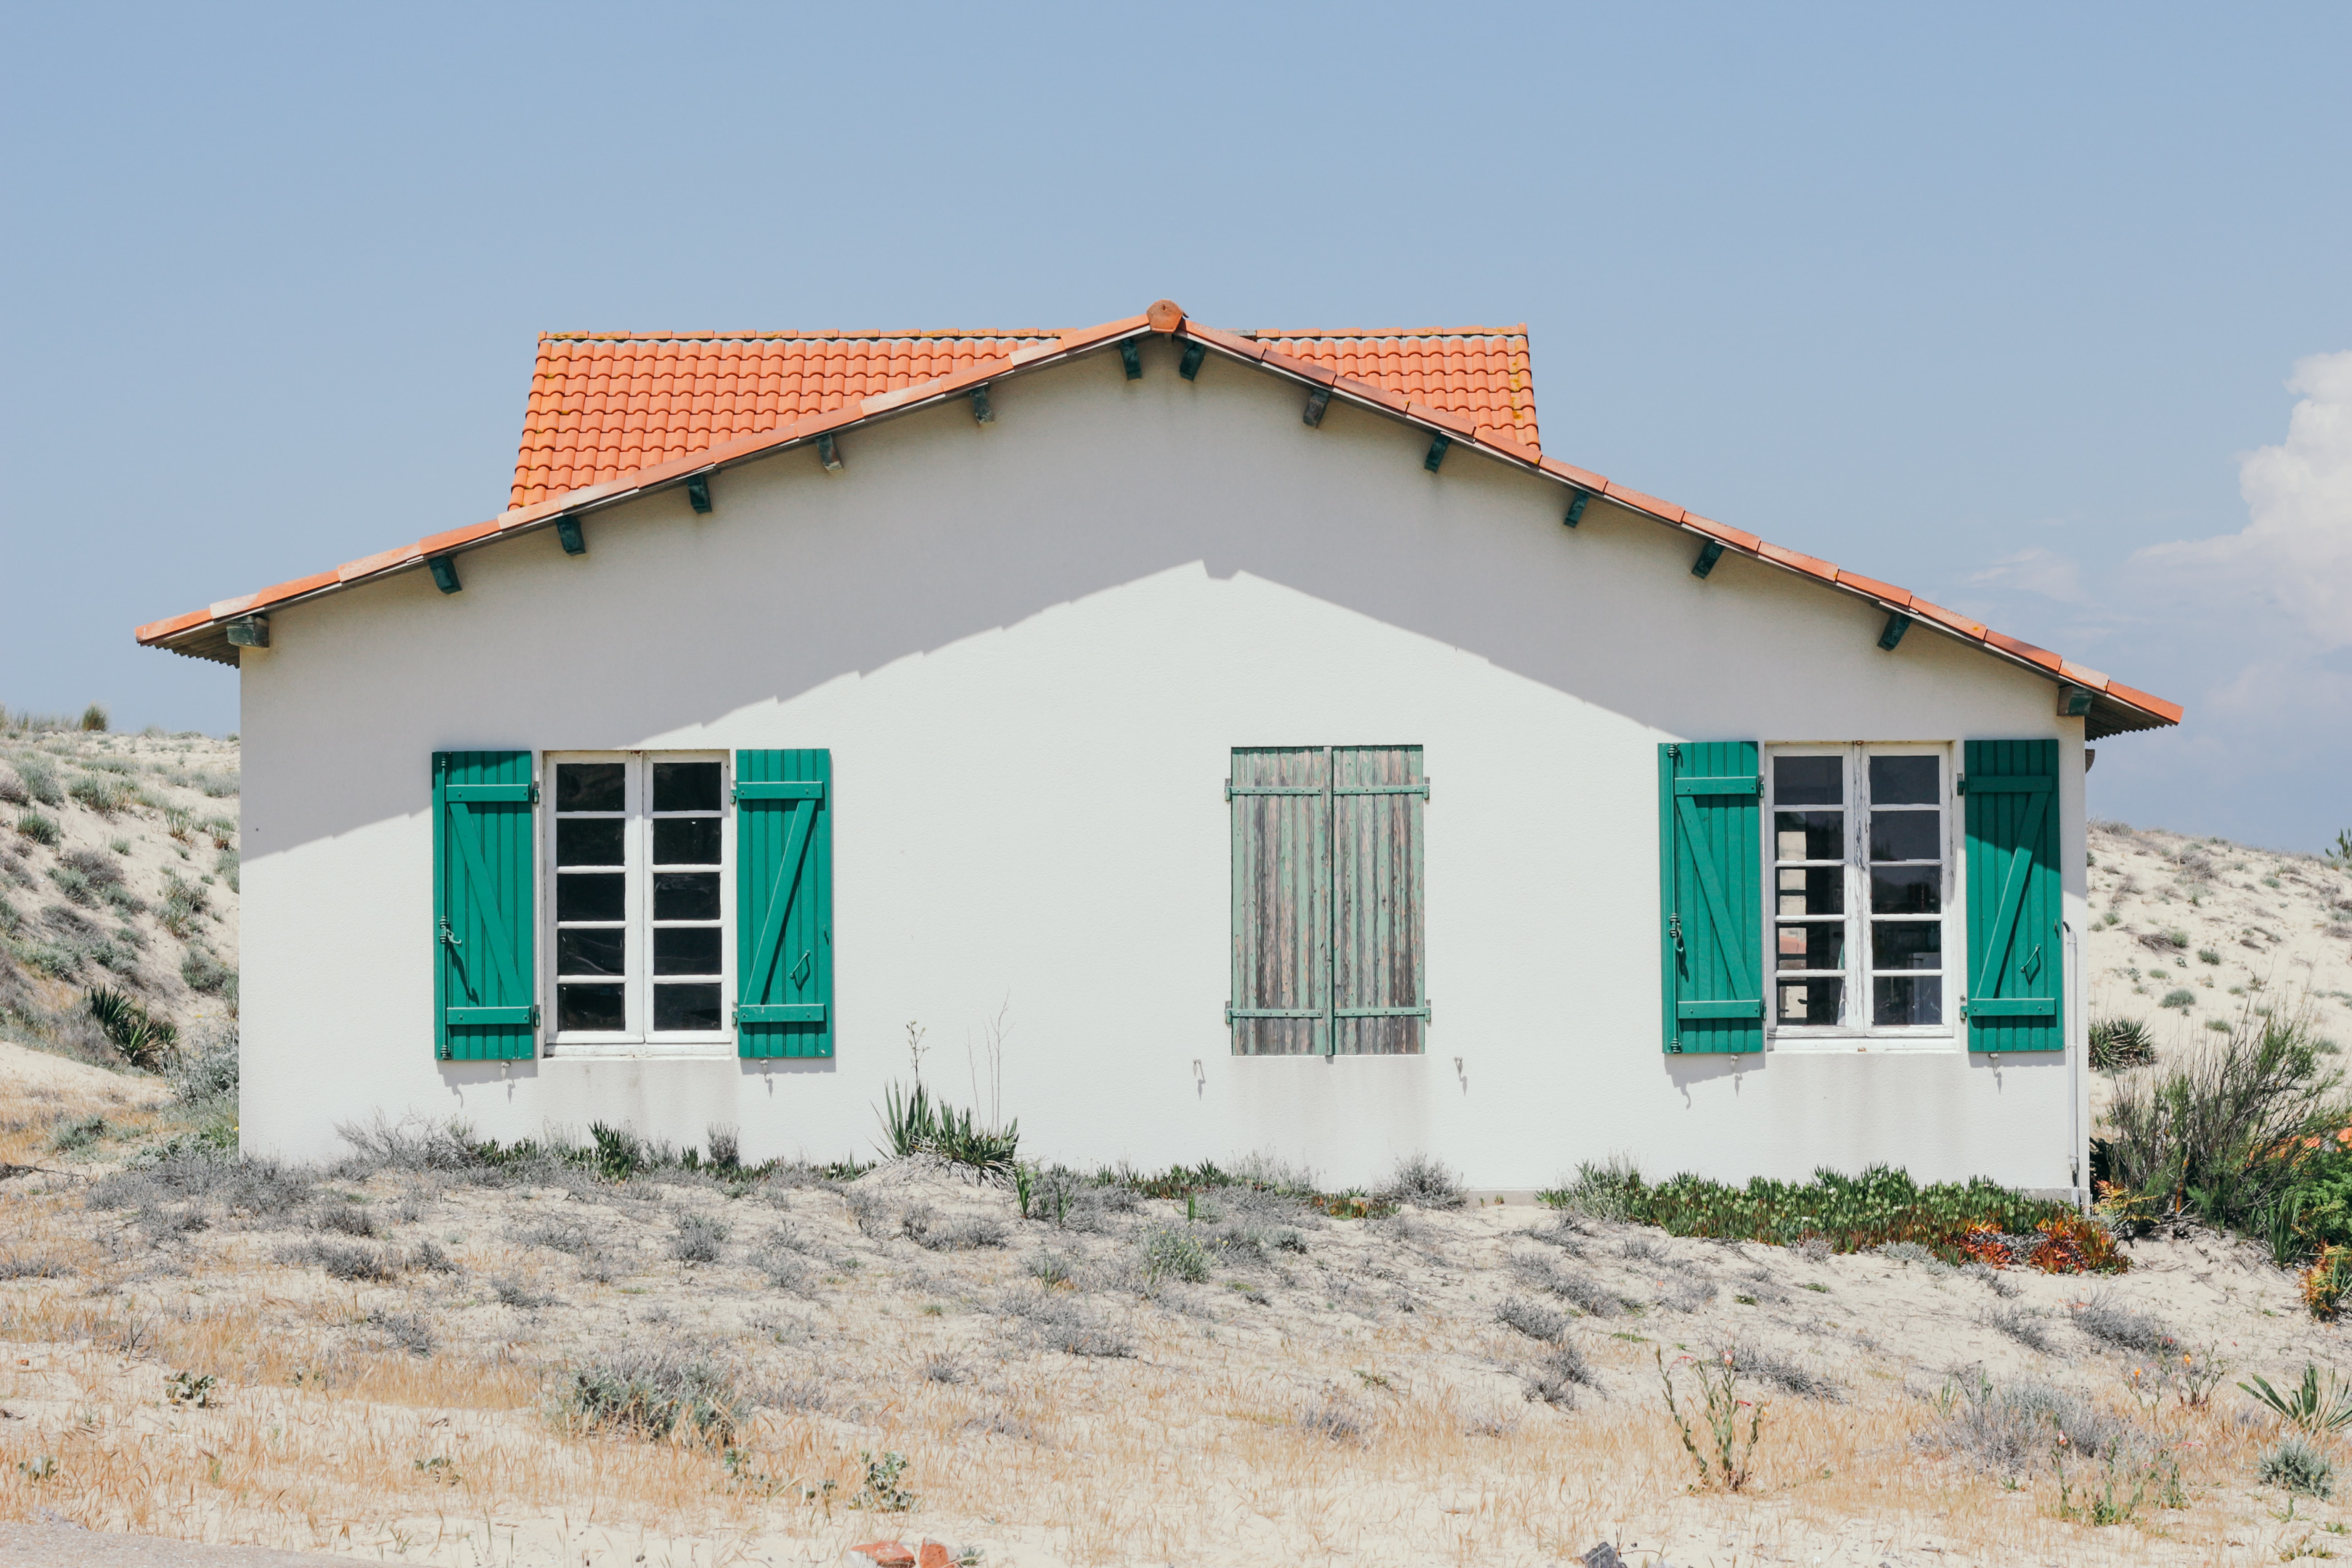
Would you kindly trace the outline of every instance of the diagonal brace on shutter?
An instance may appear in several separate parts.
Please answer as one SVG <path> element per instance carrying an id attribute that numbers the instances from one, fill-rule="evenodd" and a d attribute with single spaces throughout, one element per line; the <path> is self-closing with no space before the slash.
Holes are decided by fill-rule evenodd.
<path id="1" fill-rule="evenodd" d="M 763 996 L 779 958 L 784 922 L 796 890 L 816 808 L 813 797 L 804 807 L 796 805 L 791 809 L 792 821 L 783 852 L 780 858 L 755 951 L 759 954 L 756 970 L 745 984 L 743 994 L 755 998 Z"/>
<path id="2" fill-rule="evenodd" d="M 1987 784 L 2017 783 L 2042 786 L 2026 792 L 2029 797 L 2023 826 L 2005 874 L 1990 940 L 1987 942 L 1982 969 L 1971 987 L 1970 1019 L 2004 1016 L 1984 1011 L 1984 1001 L 1995 999 L 1999 981 L 2015 941 L 2015 931 L 2050 796 L 2050 779 L 1980 780 L 1975 793 L 1988 793 Z"/>
<path id="3" fill-rule="evenodd" d="M 464 806 L 469 829 L 454 834 L 466 866 L 470 894 L 482 919 L 485 929 L 496 930 L 502 922 L 503 911 L 489 902 L 492 883 L 475 833 L 469 830 L 474 816 L 470 804 L 460 800 L 455 804 Z M 501 995 L 513 996 L 524 994 L 513 971 L 511 955 L 499 943 L 488 943 Z M 470 786 L 474 788 L 499 787 L 526 789 L 530 786 Z M 457 789 L 469 786 L 452 786 L 452 795 Z"/>
<path id="4" fill-rule="evenodd" d="M 1754 1010 L 1714 1016 L 1761 1016 L 1760 974 L 1748 973 L 1744 942 L 1738 941 L 1731 921 L 1731 905 L 1711 863 L 1695 848 L 1690 861 L 1698 877 L 1707 920 L 1717 948 L 1727 955 L 1734 971 L 1731 979 L 1738 987 L 1760 993 L 1755 998 L 1719 1003 Z M 1727 781 L 1676 781 L 1675 809 L 1686 843 L 1696 847 L 1705 842 L 1691 795 L 1698 792 L 1685 793 L 1680 786 L 1686 782 L 1719 783 Z M 1711 1004 L 1677 1004 L 1677 1016 L 1706 1016 L 1682 1012 L 1683 1007 Z M 1717 788 L 1704 794 L 1735 793 Z"/>

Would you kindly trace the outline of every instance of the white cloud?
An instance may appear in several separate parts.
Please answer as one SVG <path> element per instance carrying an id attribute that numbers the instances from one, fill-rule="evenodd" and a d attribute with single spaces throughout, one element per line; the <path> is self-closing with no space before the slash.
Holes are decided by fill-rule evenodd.
<path id="1" fill-rule="evenodd" d="M 2251 521 L 2239 533 L 2150 546 L 2135 553 L 2131 564 L 2152 576 L 2202 589 L 2247 594 L 2287 617 L 2294 627 L 2326 649 L 2352 645 L 2352 351 L 2311 356 L 2296 363 L 2286 387 L 2299 395 L 2284 444 L 2259 448 L 2241 459 L 2241 488 Z"/>
<path id="2" fill-rule="evenodd" d="M 1971 586 L 2023 591 L 2063 604 L 2077 605 L 2086 602 L 2078 562 L 2039 546 L 2032 546 L 2000 559 L 1965 580 Z"/>

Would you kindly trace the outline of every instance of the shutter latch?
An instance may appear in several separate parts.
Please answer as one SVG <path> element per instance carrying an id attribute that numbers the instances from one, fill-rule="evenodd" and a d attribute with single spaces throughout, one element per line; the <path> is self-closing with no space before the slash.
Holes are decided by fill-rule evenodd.
<path id="1" fill-rule="evenodd" d="M 462 939 L 456 935 L 448 921 L 445 918 L 439 921 L 439 938 L 444 944 L 453 947 L 462 945 Z"/>
<path id="2" fill-rule="evenodd" d="M 1678 912 L 1670 912 L 1668 922 L 1668 934 L 1678 953 L 1684 951 L 1685 945 Z"/>

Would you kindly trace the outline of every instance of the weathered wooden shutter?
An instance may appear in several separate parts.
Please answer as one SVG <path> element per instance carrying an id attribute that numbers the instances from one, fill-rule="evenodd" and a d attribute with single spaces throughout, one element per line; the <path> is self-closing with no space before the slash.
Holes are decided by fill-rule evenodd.
<path id="1" fill-rule="evenodd" d="M 1332 1046 L 1334 1054 L 1414 1054 L 1421 1051 L 1429 1014 L 1423 965 L 1422 818 L 1428 790 L 1420 747 L 1335 747 L 1330 753 L 1332 789 Z"/>
<path id="2" fill-rule="evenodd" d="M 737 833 L 737 996 L 734 1016 L 740 1058 L 830 1058 L 834 1045 L 830 752 L 820 750 L 738 751 L 734 791 Z"/>
<path id="3" fill-rule="evenodd" d="M 1659 792 L 1662 895 L 1663 1044 L 1670 1054 L 1727 1054 L 1761 1051 L 1764 1016 L 1759 747 L 1755 742 L 1675 742 L 1659 747 Z"/>
<path id="4" fill-rule="evenodd" d="M 2045 739 L 1966 742 L 1960 786 L 1965 806 L 1969 986 L 1966 1013 L 1970 1050 L 1990 1052 L 2063 1049 L 2062 890 L 2058 864 L 2057 741 Z"/>
<path id="5" fill-rule="evenodd" d="M 1323 747 L 1236 749 L 1232 756 L 1233 981 L 1228 1013 L 1235 1054 L 1323 1054 L 1330 1048 L 1330 809 L 1328 758 Z"/>
<path id="6" fill-rule="evenodd" d="M 436 955 L 436 1055 L 444 1060 L 530 1059 L 536 1055 L 535 873 L 532 753 L 527 751 L 475 751 L 434 753 L 434 882 Z"/>
<path id="7" fill-rule="evenodd" d="M 1423 1050 L 1429 1012 L 1423 954 L 1422 822 L 1428 789 L 1419 747 L 1238 748 L 1227 788 L 1232 805 L 1233 943 L 1232 994 L 1227 1008 L 1236 1054 L 1409 1054 Z"/>

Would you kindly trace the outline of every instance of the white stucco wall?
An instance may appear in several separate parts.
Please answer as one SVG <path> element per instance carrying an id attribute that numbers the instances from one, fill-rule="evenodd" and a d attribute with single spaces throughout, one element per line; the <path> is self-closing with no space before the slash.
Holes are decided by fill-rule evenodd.
<path id="1" fill-rule="evenodd" d="M 2050 683 L 1916 628 L 1893 656 L 1874 647 L 1882 616 L 1854 601 L 1733 556 L 1696 580 L 1686 537 L 1601 507 L 1566 531 L 1559 489 L 1459 450 L 1432 477 L 1413 431 L 1340 406 L 1307 429 L 1295 388 L 1214 359 L 1189 384 L 1156 342 L 1136 384 L 1110 355 L 998 385 L 988 427 L 958 405 L 846 436 L 840 475 L 798 451 L 719 476 L 708 518 L 671 493 L 593 517 L 586 557 L 565 558 L 551 531 L 461 556 L 464 592 L 444 597 L 423 572 L 283 611 L 245 668 L 244 1138 L 258 1152 L 329 1154 L 337 1123 L 383 1115 L 458 1116 L 503 1139 L 603 1119 L 686 1143 L 733 1122 L 747 1154 L 871 1155 L 883 1083 L 906 1073 L 905 1024 L 929 1028 L 930 1080 L 965 1100 L 964 1041 L 1009 1004 L 1003 1100 L 1036 1158 L 1156 1165 L 1272 1150 L 1341 1184 L 1376 1179 L 1401 1152 L 1436 1152 L 1484 1188 L 1529 1188 L 1611 1152 L 1728 1179 L 1893 1162 L 1927 1179 L 1984 1173 L 2033 1188 L 2073 1185 L 2082 1087 L 2063 1058 L 1972 1059 L 1965 1050 L 1675 1058 L 1659 1051 L 1655 742 L 1672 738 L 1822 741 L 2058 737 L 2067 919 L 2081 930 L 2084 857 L 2081 721 L 2057 719 Z M 823 1063 L 672 1060 L 441 1064 L 433 1058 L 429 753 L 482 748 L 829 747 L 835 772 L 836 1056 Z M 1434 789 L 1426 817 L 1429 1054 L 1416 1058 L 1234 1058 L 1228 1048 L 1228 756 L 1235 744 L 1421 743 Z"/>

